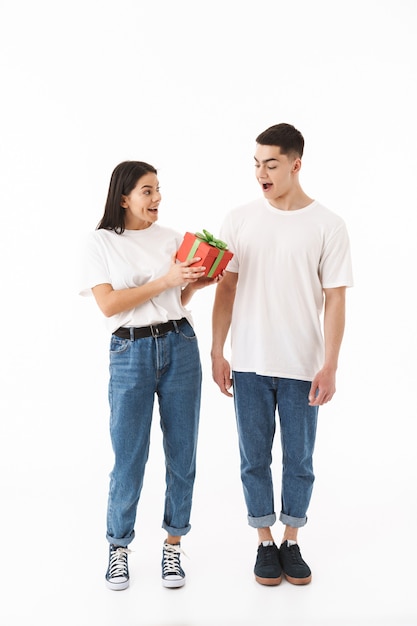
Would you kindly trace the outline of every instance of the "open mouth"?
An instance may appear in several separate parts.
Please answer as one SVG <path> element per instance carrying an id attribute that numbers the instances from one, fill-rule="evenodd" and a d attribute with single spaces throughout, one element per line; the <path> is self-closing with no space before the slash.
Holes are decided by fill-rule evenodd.
<path id="1" fill-rule="evenodd" d="M 270 183 L 262 183 L 262 187 L 264 191 L 268 191 L 272 186 L 272 184 Z"/>

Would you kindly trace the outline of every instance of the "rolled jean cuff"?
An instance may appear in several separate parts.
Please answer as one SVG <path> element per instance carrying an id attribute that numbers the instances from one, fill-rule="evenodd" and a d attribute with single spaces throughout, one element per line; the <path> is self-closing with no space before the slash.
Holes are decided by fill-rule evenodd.
<path id="1" fill-rule="evenodd" d="M 288 526 L 295 528 L 299 528 L 304 526 L 307 522 L 307 516 L 306 516 L 302 518 L 298 518 L 287 515 L 281 512 L 279 518 L 282 523 Z"/>
<path id="2" fill-rule="evenodd" d="M 128 536 L 120 538 L 118 538 L 111 536 L 107 531 L 106 536 L 106 538 L 110 544 L 123 547 L 127 547 L 133 540 L 135 537 L 135 531 L 132 531 Z"/>
<path id="3" fill-rule="evenodd" d="M 248 523 L 250 527 L 257 528 L 262 528 L 271 527 L 276 521 L 276 514 L 274 513 L 265 516 L 259 517 L 252 517 L 248 515 Z"/>
<path id="4" fill-rule="evenodd" d="M 186 527 L 179 529 L 180 528 L 175 528 L 166 524 L 167 523 L 163 522 L 162 527 L 169 535 L 174 536 L 183 536 L 187 534 L 190 530 L 191 529 L 191 525 L 189 523 Z"/>

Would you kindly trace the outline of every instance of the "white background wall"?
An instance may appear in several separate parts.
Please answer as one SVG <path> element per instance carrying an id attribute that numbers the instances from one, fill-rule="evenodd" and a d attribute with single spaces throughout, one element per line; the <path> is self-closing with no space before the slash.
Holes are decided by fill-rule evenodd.
<path id="1" fill-rule="evenodd" d="M 0 610 L 3 624 L 97 624 L 253 624 L 278 619 L 275 606 L 281 606 L 287 624 L 417 624 L 414 590 L 416 551 L 415 385 L 416 373 L 415 290 L 416 254 L 415 199 L 417 123 L 416 40 L 416 0 L 284 1 L 99 1 L 0 1 L 0 204 L 1 318 L 2 328 L 0 453 L 2 600 Z M 134 571 L 136 586 L 120 596 L 103 590 L 106 550 L 104 517 L 111 453 L 107 430 L 107 334 L 95 303 L 77 296 L 76 264 L 79 239 L 96 225 L 102 214 L 110 175 L 116 163 L 126 159 L 148 160 L 158 168 L 163 197 L 159 222 L 185 230 L 207 229 L 216 234 L 227 210 L 259 194 L 253 167 L 254 139 L 265 127 L 285 120 L 303 131 L 306 142 L 301 181 L 306 192 L 340 214 L 349 225 L 356 285 L 348 294 L 347 328 L 340 363 L 337 396 L 321 412 L 316 459 L 317 483 L 302 546 L 314 564 L 315 584 L 303 590 L 283 586 L 273 594 L 251 582 L 256 538 L 247 525 L 240 484 L 232 402 L 221 396 L 211 379 L 209 356 L 212 289 L 197 295 L 192 304 L 205 374 L 198 474 L 192 524 L 185 551 L 193 553 L 187 595 L 160 595 L 159 569 L 163 488 L 163 463 L 157 422 L 138 522 Z M 279 452 L 277 448 L 275 467 L 279 510 Z"/>

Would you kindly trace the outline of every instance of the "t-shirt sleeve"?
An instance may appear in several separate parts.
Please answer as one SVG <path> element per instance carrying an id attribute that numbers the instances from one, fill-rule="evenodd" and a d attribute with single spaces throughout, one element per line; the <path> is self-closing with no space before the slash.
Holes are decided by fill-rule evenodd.
<path id="1" fill-rule="evenodd" d="M 343 221 L 339 226 L 329 237 L 325 244 L 320 264 L 319 270 L 322 286 L 324 288 L 353 287 L 353 276 L 350 243 L 346 226 Z"/>
<path id="2" fill-rule="evenodd" d="M 107 283 L 111 284 L 111 281 L 108 266 L 105 258 L 104 251 L 99 240 L 94 233 L 90 233 L 86 237 L 81 247 L 79 267 L 79 295 L 88 296 L 92 294 L 91 288 L 99 284 Z"/>

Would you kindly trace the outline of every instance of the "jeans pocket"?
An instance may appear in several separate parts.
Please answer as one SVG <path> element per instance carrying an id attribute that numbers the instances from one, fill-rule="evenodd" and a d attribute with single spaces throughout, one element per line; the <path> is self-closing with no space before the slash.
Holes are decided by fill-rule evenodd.
<path id="1" fill-rule="evenodd" d="M 188 323 L 190 322 L 185 322 L 179 327 L 179 331 L 180 335 L 181 335 L 187 339 L 192 339 L 190 340 L 196 339 L 196 335 L 194 330 L 192 326 Z"/>
<path id="2" fill-rule="evenodd" d="M 130 339 L 126 339 L 118 337 L 114 335 L 111 336 L 110 345 L 110 352 L 115 353 L 120 353 L 125 352 L 128 348 L 131 341 Z"/>

